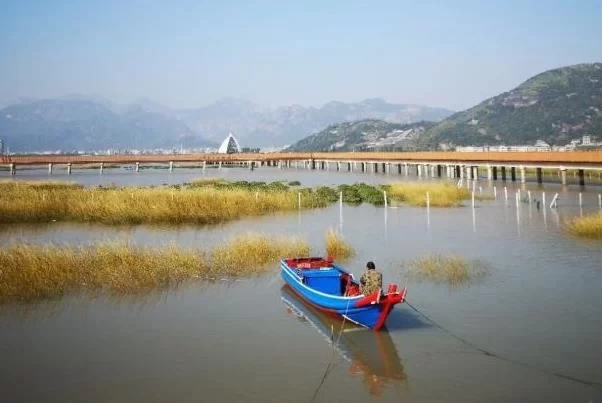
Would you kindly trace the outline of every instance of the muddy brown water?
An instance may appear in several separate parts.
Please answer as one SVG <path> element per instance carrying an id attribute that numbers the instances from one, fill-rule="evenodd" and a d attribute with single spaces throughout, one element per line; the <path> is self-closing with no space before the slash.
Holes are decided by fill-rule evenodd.
<path id="1" fill-rule="evenodd" d="M 367 260 L 374 260 L 383 273 L 385 282 L 408 283 L 408 301 L 440 326 L 436 326 L 408 306 L 398 305 L 389 318 L 386 332 L 374 333 L 346 325 L 340 334 L 340 322 L 312 310 L 286 289 L 276 267 L 265 276 L 237 281 L 223 279 L 185 284 L 178 289 L 141 296 L 89 298 L 80 294 L 24 306 L 10 305 L 0 306 L 0 389 L 3 402 L 160 402 L 169 401 L 212 402 L 237 401 L 258 402 L 359 401 L 602 401 L 602 387 L 577 381 L 602 382 L 602 243 L 573 238 L 564 231 L 565 219 L 597 210 L 597 190 L 583 192 L 584 207 L 577 206 L 577 188 L 546 185 L 548 204 L 554 192 L 560 192 L 559 209 L 537 210 L 535 203 L 515 205 L 515 188 L 509 183 L 509 202 L 504 202 L 502 183 L 498 183 L 498 200 L 477 203 L 477 208 L 440 209 L 355 207 L 334 205 L 325 209 L 246 219 L 214 227 L 115 227 L 61 223 L 30 226 L 5 225 L 0 228 L 0 246 L 19 241 L 78 244 L 110 239 L 128 239 L 142 245 L 163 245 L 172 241 L 184 246 L 208 247 L 244 231 L 299 235 L 310 242 L 316 255 L 322 253 L 324 232 L 330 228 L 338 229 L 358 252 L 345 266 L 358 275 Z M 403 262 L 430 253 L 454 253 L 468 259 L 481 259 L 490 265 L 488 276 L 473 284 L 459 287 L 411 281 L 404 275 Z M 300 180 L 303 185 L 391 181 L 385 176 L 321 172 L 263 171 L 228 170 L 223 177 L 251 180 Z M 54 178 L 75 180 L 90 185 L 116 183 L 123 185 L 181 183 L 200 176 L 198 172 L 102 175 L 86 173 Z M 529 184 L 534 197 L 541 198 L 541 189 Z M 330 328 L 335 328 L 335 348 L 330 341 Z M 29 180 L 46 177 L 40 172 L 28 176 Z M 480 182 L 484 192 L 491 192 L 485 180 Z"/>

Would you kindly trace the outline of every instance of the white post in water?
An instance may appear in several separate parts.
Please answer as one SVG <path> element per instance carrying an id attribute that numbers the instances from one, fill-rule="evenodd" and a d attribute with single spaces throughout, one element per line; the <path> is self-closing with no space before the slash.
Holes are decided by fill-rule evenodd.
<path id="1" fill-rule="evenodd" d="M 495 200 L 497 200 L 497 190 L 495 186 L 493 187 L 494 199 Z"/>
<path id="2" fill-rule="evenodd" d="M 528 197 L 529 207 L 531 207 L 531 192 L 529 189 L 528 193 Z"/>
<path id="3" fill-rule="evenodd" d="M 429 192 L 426 192 L 426 206 L 428 210 L 430 207 L 430 196 Z"/>
<path id="4" fill-rule="evenodd" d="M 552 200 L 550 204 L 550 208 L 556 208 L 557 206 L 557 201 L 559 194 L 560 193 L 556 193 Z"/>
<path id="5" fill-rule="evenodd" d="M 519 191 L 515 193 L 516 205 L 517 208 L 519 208 L 520 199 L 520 195 Z"/>
<path id="6" fill-rule="evenodd" d="M 298 196 L 298 208 L 301 209 L 301 194 L 299 191 Z"/>
<path id="7" fill-rule="evenodd" d="M 386 191 L 383 191 L 384 201 L 384 203 L 385 209 L 388 205 L 387 198 L 387 194 Z"/>
<path id="8" fill-rule="evenodd" d="M 472 196 L 472 207 L 474 210 L 475 206 L 475 195 L 473 190 L 471 194 Z"/>
<path id="9" fill-rule="evenodd" d="M 582 193 L 580 192 L 578 197 L 579 201 L 579 206 L 582 207 Z"/>
<path id="10" fill-rule="evenodd" d="M 542 192 L 542 205 L 545 211 L 546 205 L 546 196 L 545 192 Z"/>
<path id="11" fill-rule="evenodd" d="M 54 164 L 50 163 L 48 165 L 48 174 L 51 175 L 52 175 L 53 171 L 53 165 Z"/>
<path id="12" fill-rule="evenodd" d="M 173 171 L 173 167 L 174 165 L 173 161 L 170 161 L 169 164 L 169 172 L 172 172 Z"/>
<path id="13" fill-rule="evenodd" d="M 340 191 L 339 200 L 339 222 L 340 230 L 342 233 L 343 214 L 343 193 L 344 192 Z"/>
<path id="14" fill-rule="evenodd" d="M 599 207 L 602 211 L 602 194 L 599 194 L 598 197 Z"/>
<path id="15" fill-rule="evenodd" d="M 508 195 L 507 188 L 505 185 L 504 190 L 506 204 L 508 201 Z"/>

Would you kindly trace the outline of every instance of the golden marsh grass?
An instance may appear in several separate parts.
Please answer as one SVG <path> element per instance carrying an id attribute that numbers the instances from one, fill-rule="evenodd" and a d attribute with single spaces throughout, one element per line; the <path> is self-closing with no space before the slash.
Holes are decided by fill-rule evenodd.
<path id="1" fill-rule="evenodd" d="M 181 248 L 174 245 L 158 248 L 144 248 L 125 243 L 102 243 L 77 247 L 69 246 L 14 244 L 0 250 L 0 303 L 34 300 L 57 297 L 67 293 L 80 291 L 94 293 L 134 294 L 178 285 L 183 281 L 197 278 L 210 279 L 220 276 L 235 277 L 257 274 L 270 270 L 269 264 L 277 263 L 280 258 L 291 256 L 309 256 L 310 246 L 300 238 L 280 236 L 276 238 L 261 234 L 250 233 L 232 239 L 220 246 L 208 251 Z"/>
<path id="2" fill-rule="evenodd" d="M 248 216 L 259 216 L 282 211 L 290 211 L 298 209 L 298 193 L 286 190 L 262 192 L 240 189 L 215 189 L 211 187 L 179 188 L 85 188 L 74 184 L 41 182 L 37 183 L 6 181 L 0 183 L 0 223 L 25 223 L 46 222 L 54 220 L 65 221 L 96 222 L 106 224 L 214 224 L 233 220 Z M 303 197 L 302 208 L 326 207 L 328 202 L 310 194 Z"/>
<path id="3" fill-rule="evenodd" d="M 573 234 L 577 236 L 585 238 L 598 239 L 602 239 L 602 211 L 601 213 L 586 215 L 582 217 L 578 217 L 574 218 L 568 222 L 568 230 Z"/>
<path id="4" fill-rule="evenodd" d="M 408 273 L 411 278 L 439 283 L 444 283 L 454 286 L 460 285 L 474 281 L 487 274 L 488 268 L 486 264 L 478 260 L 468 260 L 459 256 L 453 255 L 431 254 L 411 261 L 408 266 L 409 270 Z"/>
<path id="5" fill-rule="evenodd" d="M 325 236 L 325 247 L 326 255 L 332 257 L 336 260 L 344 260 L 349 258 L 354 255 L 355 252 L 352 246 L 344 240 L 342 236 L 334 230 L 330 229 Z"/>
<path id="6" fill-rule="evenodd" d="M 388 193 L 392 199 L 411 205 L 421 207 L 426 207 L 427 201 L 426 193 L 429 191 L 430 207 L 456 207 L 462 205 L 463 201 L 470 198 L 471 194 L 466 188 L 458 188 L 455 184 L 443 183 L 398 183 L 390 185 Z"/>

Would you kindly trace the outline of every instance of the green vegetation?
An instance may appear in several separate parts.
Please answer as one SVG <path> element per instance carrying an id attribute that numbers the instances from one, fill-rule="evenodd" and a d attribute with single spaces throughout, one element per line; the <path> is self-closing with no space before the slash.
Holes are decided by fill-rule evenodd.
<path id="1" fill-rule="evenodd" d="M 354 248 L 346 242 L 339 233 L 331 229 L 327 232 L 325 237 L 326 249 L 326 255 L 332 257 L 336 260 L 344 260 L 349 258 L 355 254 Z"/>
<path id="2" fill-rule="evenodd" d="M 454 145 L 488 145 L 505 144 L 510 145 L 533 144 L 540 139 L 552 144 L 565 145 L 571 140 L 589 134 L 602 136 L 602 98 L 599 93 L 602 89 L 602 63 L 594 63 L 571 66 L 547 71 L 532 78 L 513 90 L 489 99 L 470 109 L 453 115 L 432 128 L 418 141 L 420 148 L 435 149 L 441 144 Z"/>
<path id="3" fill-rule="evenodd" d="M 488 273 L 488 267 L 484 262 L 477 260 L 467 260 L 461 257 L 454 255 L 449 255 L 433 254 L 411 261 L 408 266 L 409 268 L 408 273 L 411 278 L 424 281 L 430 281 L 438 283 L 445 283 L 452 286 L 462 285 L 476 280 L 482 277 Z"/>
<path id="4" fill-rule="evenodd" d="M 577 236 L 586 238 L 597 239 L 602 239 L 602 211 L 601 213 L 586 215 L 587 216 L 573 218 L 568 224 L 568 228 L 571 233 Z"/>
<path id="5" fill-rule="evenodd" d="M 209 251 L 181 248 L 176 246 L 144 248 L 124 243 L 103 243 L 79 247 L 44 245 L 15 244 L 0 250 L 0 303 L 35 300 L 56 297 L 72 292 L 129 294 L 176 286 L 185 280 L 202 279 L 213 279 L 217 276 L 237 277 L 258 274 L 272 269 L 268 265 L 277 263 L 280 258 L 290 256 L 308 256 L 310 251 L 309 245 L 301 239 L 281 236 L 276 237 L 250 233 L 232 239 L 228 242 Z"/>

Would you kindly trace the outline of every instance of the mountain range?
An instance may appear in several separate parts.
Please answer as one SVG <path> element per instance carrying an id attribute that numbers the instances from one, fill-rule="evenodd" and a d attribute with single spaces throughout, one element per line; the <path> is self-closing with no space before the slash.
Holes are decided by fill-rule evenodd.
<path id="1" fill-rule="evenodd" d="M 469 109 L 455 113 L 449 110 L 424 106 L 389 103 L 379 98 L 367 99 L 357 103 L 330 102 L 318 108 L 295 105 L 268 109 L 243 99 L 225 98 L 201 108 L 175 109 L 144 98 L 127 105 L 120 105 L 99 97 L 77 95 L 41 100 L 22 98 L 0 109 L 0 138 L 13 151 L 132 149 L 216 147 L 232 130 L 243 147 L 290 146 L 288 150 L 419 149 L 449 149 L 459 145 L 526 145 L 541 140 L 551 144 L 562 145 L 587 134 L 602 140 L 602 63 L 589 63 L 553 69 L 534 76 L 514 89 L 488 99 Z"/>
<path id="2" fill-rule="evenodd" d="M 283 146 L 293 143 L 310 133 L 318 132 L 326 126 L 340 121 L 370 118 L 381 119 L 393 122 L 407 123 L 425 120 L 439 120 L 454 113 L 445 109 L 413 105 L 393 104 L 380 99 L 370 99 L 357 103 L 330 102 L 319 108 L 295 105 L 275 108 L 264 108 L 249 101 L 232 98 L 225 98 L 202 108 L 190 109 L 173 109 L 146 98 L 139 99 L 128 105 L 120 105 L 100 97 L 81 95 L 71 95 L 59 98 L 39 100 L 22 98 L 0 110 L 0 137 L 14 152 L 55 150 L 150 149 L 156 148 L 203 147 L 216 147 L 232 130 L 243 147 Z"/>
<path id="3" fill-rule="evenodd" d="M 602 63 L 575 65 L 546 71 L 531 78 L 512 90 L 488 99 L 469 109 L 456 113 L 437 123 L 422 122 L 416 125 L 401 126 L 380 121 L 345 122 L 331 126 L 292 145 L 288 150 L 301 151 L 371 149 L 420 150 L 450 149 L 460 145 L 534 145 L 539 139 L 552 145 L 565 145 L 586 135 L 602 141 Z M 399 136 L 399 130 L 407 131 L 407 135 Z"/>

